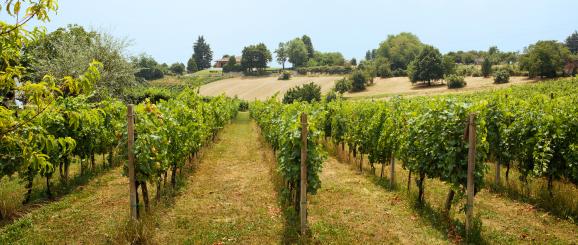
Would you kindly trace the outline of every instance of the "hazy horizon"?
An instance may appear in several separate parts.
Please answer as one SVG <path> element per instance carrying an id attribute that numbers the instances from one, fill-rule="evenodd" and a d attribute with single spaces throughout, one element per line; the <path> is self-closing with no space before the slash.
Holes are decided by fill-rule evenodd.
<path id="1" fill-rule="evenodd" d="M 140 1 L 117 1 L 105 0 L 94 2 L 60 0 L 58 13 L 51 16 L 52 21 L 46 24 L 48 32 L 70 24 L 78 24 L 88 28 L 108 32 L 116 37 L 132 39 L 132 46 L 128 49 L 131 55 L 146 53 L 152 56 L 160 63 L 186 62 L 191 55 L 193 43 L 199 35 L 203 35 L 214 52 L 213 60 L 225 54 L 240 54 L 244 46 L 262 42 L 273 52 L 279 43 L 306 34 L 310 36 L 316 49 L 322 51 L 339 51 L 348 59 L 353 58 L 362 59 L 366 51 L 377 47 L 388 35 L 403 32 L 413 32 L 424 42 L 439 48 L 442 53 L 459 50 L 485 50 L 494 45 L 504 51 L 521 51 L 525 47 L 539 40 L 563 40 L 578 28 L 578 15 L 574 14 L 578 6 L 578 1 L 563 0 L 555 1 L 466 1 L 448 0 L 438 1 L 414 0 L 399 2 L 360 0 L 356 1 L 267 1 L 261 0 L 237 1 L 228 0 L 196 3 L 182 0 L 159 3 L 148 0 Z"/>

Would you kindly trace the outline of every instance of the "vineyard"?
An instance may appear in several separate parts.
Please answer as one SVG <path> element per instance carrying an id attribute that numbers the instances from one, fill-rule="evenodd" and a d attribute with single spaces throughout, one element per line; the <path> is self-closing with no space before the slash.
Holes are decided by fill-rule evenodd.
<path id="1" fill-rule="evenodd" d="M 475 127 L 475 168 L 473 174 L 475 193 L 488 186 L 495 188 L 509 185 L 511 172 L 516 171 L 527 195 L 531 192 L 529 181 L 545 179 L 547 194 L 545 198 L 554 200 L 554 195 L 565 196 L 563 192 L 554 192 L 555 183 L 572 186 L 573 191 L 578 183 L 578 167 L 576 161 L 578 138 L 578 125 L 575 93 L 578 79 L 570 79 L 471 95 L 406 98 L 398 97 L 379 102 L 349 102 L 341 100 L 310 104 L 296 103 L 289 105 L 282 105 L 273 98 L 266 102 L 251 103 L 251 114 L 262 130 L 265 138 L 276 153 L 279 171 L 285 181 L 284 195 L 295 203 L 295 209 L 299 210 L 298 201 L 299 192 L 300 132 L 299 115 L 305 113 L 310 115 L 309 135 L 307 142 L 308 193 L 314 194 L 320 186 L 319 175 L 326 154 L 322 142 L 331 142 L 337 155 L 342 154 L 359 166 L 358 171 L 363 171 L 363 163 L 368 162 L 371 174 L 376 174 L 376 168 L 381 165 L 381 178 L 387 165 L 391 167 L 389 187 L 395 188 L 395 161 L 399 160 L 404 170 L 409 171 L 407 190 L 411 188 L 412 173 L 418 189 L 417 204 L 424 205 L 425 183 L 427 179 L 434 179 L 447 184 L 449 189 L 443 208 L 445 213 L 450 213 L 452 204 L 459 203 L 459 199 L 466 196 L 469 144 L 467 140 L 468 118 Z M 575 201 L 562 198 L 556 199 L 567 201 L 558 206 L 546 204 L 542 206 L 560 217 L 572 219 L 578 218 L 578 210 Z M 505 169 L 506 184 L 502 186 L 500 174 Z M 492 165 L 495 177 L 485 176 Z"/>
<path id="2" fill-rule="evenodd" d="M 351 49 L 367 45 L 363 32 L 370 30 L 379 36 L 388 17 L 418 29 L 454 28 L 455 17 L 445 20 L 444 8 L 431 8 L 426 1 L 395 10 L 400 3 L 363 2 L 332 4 L 308 3 L 308 10 L 317 11 L 304 20 L 315 38 L 305 34 L 286 40 L 271 40 L 268 34 L 302 33 L 301 21 L 292 21 L 281 28 L 257 7 L 276 7 L 290 13 L 304 11 L 299 4 L 262 2 L 256 4 L 183 2 L 178 9 L 170 3 L 155 5 L 138 4 L 138 11 L 126 12 L 134 3 L 104 2 L 97 4 L 66 2 L 66 14 L 56 16 L 60 6 L 56 0 L 6 0 L 0 3 L 0 202 L 0 244 L 499 244 L 578 244 L 578 31 L 563 40 L 538 40 L 518 51 L 501 50 L 495 45 L 486 50 L 454 50 L 444 53 L 408 31 L 390 35 L 361 59 Z M 495 40 L 510 48 L 547 27 L 571 22 L 572 15 L 543 3 L 537 12 L 517 4 L 516 9 L 496 8 L 485 2 L 493 15 L 534 15 L 560 12 L 557 18 L 540 18 L 529 34 L 526 28 L 510 28 L 505 40 Z M 122 32 L 145 35 L 138 47 L 159 55 L 133 54 L 132 41 L 100 30 L 61 22 L 80 23 L 79 15 L 98 25 L 112 20 Z M 495 31 L 491 21 L 468 37 L 466 28 L 458 34 L 449 33 L 450 44 L 467 43 L 478 49 L 485 29 Z M 186 25 L 157 25 L 161 10 L 185 23 L 202 23 L 193 27 L 197 40 L 183 44 L 182 33 L 191 32 Z M 339 11 L 351 13 L 350 18 L 333 18 L 335 26 L 353 30 L 356 38 L 326 35 L 333 29 L 317 25 Z M 416 12 L 409 17 L 368 13 L 382 8 L 401 13 Z M 242 37 L 254 33 L 247 21 L 269 30 L 266 35 Z M 245 7 L 252 8 L 251 15 L 233 19 Z M 547 28 L 549 36 L 558 36 L 563 28 Z M 343 51 L 324 51 L 340 44 L 347 44 Z M 210 43 L 231 53 L 212 51 Z M 136 20 L 147 29 L 128 26 Z M 236 46 L 249 40 L 257 41 L 244 47 Z M 365 29 L 352 19 L 364 19 Z M 233 30 L 216 36 L 214 30 Z M 272 51 L 265 43 L 279 43 Z M 440 18 L 419 20 L 429 14 Z M 192 16 L 190 9 L 204 9 Z M 471 13 L 469 7 L 455 12 Z M 427 39 L 440 44 L 435 35 Z M 350 11 L 360 6 L 366 11 Z M 181 50 L 184 44 L 192 53 Z M 275 61 L 280 67 L 269 67 Z"/>

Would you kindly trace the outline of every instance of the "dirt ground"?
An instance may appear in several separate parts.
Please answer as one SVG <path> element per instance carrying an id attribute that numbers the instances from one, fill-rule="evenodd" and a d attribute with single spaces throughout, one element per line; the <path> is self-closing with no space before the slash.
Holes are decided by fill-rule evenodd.
<path id="1" fill-rule="evenodd" d="M 489 89 L 506 88 L 510 86 L 515 85 L 535 82 L 535 80 L 528 79 L 527 77 L 511 77 L 509 83 L 503 84 L 495 84 L 492 77 L 487 78 L 479 77 L 466 77 L 466 81 L 467 85 L 463 88 L 457 89 L 448 89 L 446 85 L 442 84 L 429 86 L 417 85 L 413 85 L 407 77 L 396 77 L 392 78 L 377 78 L 374 80 L 375 84 L 368 87 L 365 91 L 353 93 L 346 93 L 344 97 L 355 98 L 379 98 L 394 95 L 422 95 L 435 94 L 458 93 Z"/>
<path id="2" fill-rule="evenodd" d="M 312 77 L 298 76 L 292 78 L 289 80 L 277 80 L 277 77 L 247 78 L 236 78 L 226 79 L 210 83 L 201 87 L 199 92 L 203 95 L 212 96 L 216 96 L 223 93 L 229 96 L 238 96 L 239 98 L 251 101 L 256 100 L 264 100 L 279 92 L 280 99 L 286 91 L 293 87 L 311 82 L 313 82 L 321 86 L 322 93 L 329 91 L 334 85 L 335 81 L 343 78 L 339 76 L 326 76 Z"/>
<path id="3" fill-rule="evenodd" d="M 333 88 L 336 81 L 342 78 L 341 76 L 324 76 L 312 77 L 302 76 L 300 77 L 294 77 L 290 80 L 286 81 L 281 81 L 274 77 L 252 78 L 234 78 L 221 80 L 204 85 L 200 89 L 201 95 L 214 96 L 224 94 L 230 96 L 238 96 L 239 98 L 251 101 L 256 100 L 264 100 L 279 92 L 280 99 L 286 91 L 293 87 L 307 83 L 313 82 L 321 86 L 322 93 L 327 92 Z M 466 78 L 467 86 L 460 89 L 448 89 L 445 84 L 440 84 L 429 86 L 417 85 L 413 85 L 407 77 L 395 77 L 393 78 L 376 78 L 374 84 L 368 87 L 365 91 L 353 93 L 348 93 L 344 94 L 345 97 L 353 99 L 361 99 L 382 98 L 394 95 L 423 95 L 436 94 L 459 93 L 491 89 L 506 88 L 510 86 L 536 82 L 526 77 L 511 77 L 509 83 L 505 84 L 493 84 L 493 78 L 471 77 Z"/>

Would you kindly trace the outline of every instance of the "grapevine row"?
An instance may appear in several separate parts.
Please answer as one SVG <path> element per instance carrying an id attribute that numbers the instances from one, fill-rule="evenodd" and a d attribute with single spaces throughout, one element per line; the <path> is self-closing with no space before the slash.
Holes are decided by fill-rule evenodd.
<path id="1" fill-rule="evenodd" d="M 315 194 L 320 187 L 319 173 L 322 168 L 322 164 L 326 158 L 326 154 L 318 142 L 322 137 L 323 132 L 322 128 L 325 115 L 323 108 L 318 105 L 313 105 L 305 103 L 296 103 L 289 105 L 283 105 L 274 98 L 265 102 L 255 102 L 250 105 L 250 113 L 260 127 L 263 135 L 266 140 L 272 147 L 276 154 L 278 166 L 278 170 L 285 182 L 285 192 L 290 201 L 294 204 L 296 210 L 299 206 L 300 186 L 301 136 L 301 130 L 300 115 L 307 112 L 308 118 L 307 151 L 306 166 L 307 164 L 307 193 Z"/>

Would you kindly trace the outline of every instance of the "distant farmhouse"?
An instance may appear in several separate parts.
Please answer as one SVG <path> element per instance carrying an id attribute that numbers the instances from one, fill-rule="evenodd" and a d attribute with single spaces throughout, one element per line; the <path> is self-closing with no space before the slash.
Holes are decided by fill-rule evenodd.
<path id="1" fill-rule="evenodd" d="M 230 58 L 230 56 L 226 56 L 228 55 L 224 56 L 220 59 L 216 61 L 215 62 L 214 68 L 223 68 L 228 62 Z M 238 64 L 240 64 L 242 57 L 240 56 L 235 56 L 236 62 Z"/>

